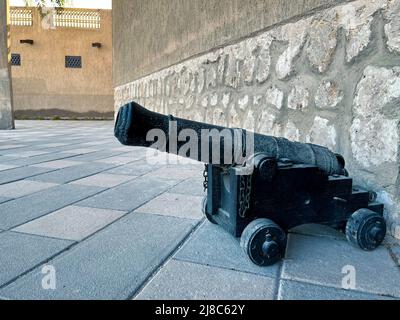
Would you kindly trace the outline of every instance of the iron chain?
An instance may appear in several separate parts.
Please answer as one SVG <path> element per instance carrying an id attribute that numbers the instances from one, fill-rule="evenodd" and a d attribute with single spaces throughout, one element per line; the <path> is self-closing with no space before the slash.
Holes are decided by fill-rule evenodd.
<path id="1" fill-rule="evenodd" d="M 204 181 L 203 184 L 204 190 L 205 192 L 208 188 L 208 164 L 205 164 L 205 168 L 203 172 Z"/>
<path id="2" fill-rule="evenodd" d="M 250 204 L 252 189 L 252 175 L 244 175 L 240 176 L 240 181 L 239 202 L 239 216 L 245 219 L 247 211 L 250 209 Z"/>

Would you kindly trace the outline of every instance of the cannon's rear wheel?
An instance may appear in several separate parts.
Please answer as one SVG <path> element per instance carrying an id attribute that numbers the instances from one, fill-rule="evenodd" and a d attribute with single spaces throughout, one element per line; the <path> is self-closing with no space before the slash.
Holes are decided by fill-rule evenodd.
<path id="1" fill-rule="evenodd" d="M 205 196 L 202 201 L 202 211 L 205 216 L 206 216 L 207 220 L 213 224 L 217 224 L 212 215 L 208 214 L 207 209 L 207 196 Z"/>
<path id="2" fill-rule="evenodd" d="M 252 262 L 260 266 L 267 266 L 275 264 L 284 257 L 287 240 L 286 233 L 275 223 L 271 220 L 267 219 L 257 219 L 250 223 L 245 229 L 241 237 L 241 246 Z"/>
<path id="3" fill-rule="evenodd" d="M 385 237 L 386 233 L 386 223 L 383 217 L 379 214 L 375 212 L 368 209 L 360 209 L 355 212 L 350 218 L 347 223 L 346 228 L 346 235 L 347 239 L 352 245 L 360 248 L 366 251 L 371 251 L 377 248 L 383 241 Z"/>

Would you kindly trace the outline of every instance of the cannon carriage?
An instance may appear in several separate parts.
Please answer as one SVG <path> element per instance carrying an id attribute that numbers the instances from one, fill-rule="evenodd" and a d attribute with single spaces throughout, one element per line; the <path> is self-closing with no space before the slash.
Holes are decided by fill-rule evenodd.
<path id="1" fill-rule="evenodd" d="M 353 245 L 368 251 L 376 249 L 383 241 L 386 234 L 386 225 L 383 215 L 384 206 L 376 201 L 375 193 L 354 185 L 345 168 L 345 161 L 343 157 L 321 146 L 291 142 L 283 138 L 271 137 L 238 129 L 230 129 L 154 113 L 133 102 L 120 109 L 115 126 L 115 135 L 123 145 L 155 147 L 154 141 L 148 141 L 148 132 L 152 130 L 163 132 L 167 138 L 160 150 L 178 154 L 178 150 L 188 142 L 183 139 L 172 141 L 171 133 L 178 134 L 184 130 L 191 129 L 197 137 L 196 144 L 198 152 L 183 155 L 205 163 L 204 184 L 207 194 L 203 201 L 203 212 L 209 221 L 220 226 L 235 237 L 240 237 L 240 244 L 253 263 L 262 266 L 272 265 L 284 257 L 288 231 L 297 226 L 314 223 L 327 225 L 344 232 L 349 242 Z M 222 133 L 214 147 L 212 137 L 203 138 L 202 130 L 238 133 L 242 139 L 229 139 Z M 250 139 L 252 147 L 243 158 L 244 147 L 249 144 Z M 226 161 L 226 149 L 231 156 L 231 161 Z"/>

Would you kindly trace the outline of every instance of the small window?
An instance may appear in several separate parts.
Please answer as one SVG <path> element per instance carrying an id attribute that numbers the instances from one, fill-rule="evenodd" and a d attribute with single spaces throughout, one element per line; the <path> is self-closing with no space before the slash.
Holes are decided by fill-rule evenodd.
<path id="1" fill-rule="evenodd" d="M 19 54 L 11 54 L 11 65 L 14 66 L 21 66 L 21 55 Z"/>
<path id="2" fill-rule="evenodd" d="M 81 56 L 66 56 L 65 59 L 65 67 L 68 68 L 82 68 L 82 60 Z"/>

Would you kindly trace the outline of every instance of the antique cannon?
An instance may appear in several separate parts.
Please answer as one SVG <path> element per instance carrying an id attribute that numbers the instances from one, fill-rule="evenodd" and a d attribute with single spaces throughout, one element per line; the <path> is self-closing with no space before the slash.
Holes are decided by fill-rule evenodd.
<path id="1" fill-rule="evenodd" d="M 204 187 L 208 190 L 203 202 L 203 212 L 209 221 L 220 226 L 236 237 L 241 237 L 241 245 L 253 263 L 262 266 L 270 265 L 279 261 L 285 254 L 288 230 L 304 224 L 314 223 L 327 225 L 345 232 L 348 240 L 351 244 L 365 250 L 374 250 L 382 243 L 386 234 L 386 225 L 383 215 L 384 204 L 376 202 L 376 194 L 354 186 L 352 180 L 345 169 L 345 161 L 343 157 L 321 146 L 291 142 L 283 138 L 271 137 L 238 129 L 231 129 L 167 116 L 152 112 L 133 102 L 120 109 L 115 124 L 115 135 L 123 145 L 148 147 L 194 159 L 206 163 Z M 193 150 L 187 147 L 189 143 Z"/>

